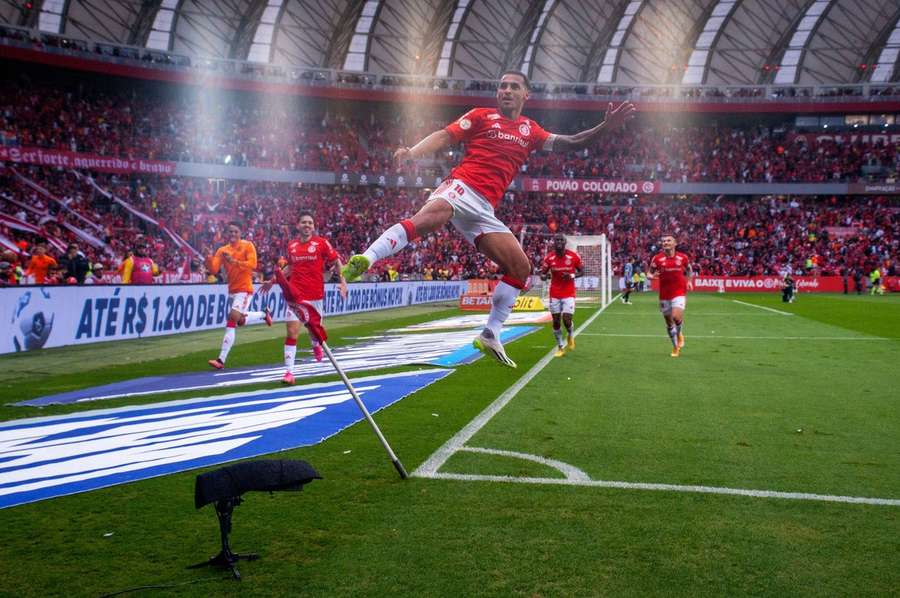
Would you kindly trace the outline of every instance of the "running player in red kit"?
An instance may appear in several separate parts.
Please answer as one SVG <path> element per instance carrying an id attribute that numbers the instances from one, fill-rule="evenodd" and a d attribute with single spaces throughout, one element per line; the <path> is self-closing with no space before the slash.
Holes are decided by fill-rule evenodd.
<path id="1" fill-rule="evenodd" d="M 575 298 L 576 294 L 575 281 L 576 277 L 583 275 L 583 268 L 580 256 L 576 253 L 566 248 L 566 237 L 562 234 L 557 234 L 554 238 L 552 251 L 545 256 L 542 262 L 541 273 L 543 279 L 551 278 L 551 284 L 549 293 L 550 301 L 550 310 L 553 320 L 553 331 L 557 344 L 556 357 L 562 357 L 567 349 L 571 351 L 575 348 L 572 319 L 575 309 Z M 563 343 L 560 321 L 562 319 L 567 332 L 567 344 Z"/>
<path id="2" fill-rule="evenodd" d="M 659 290 L 660 310 L 665 320 L 669 336 L 673 345 L 671 356 L 678 357 L 684 345 L 684 336 L 682 332 L 684 313 L 686 302 L 686 292 L 692 288 L 691 279 L 693 272 L 688 256 L 683 253 L 676 251 L 676 240 L 672 234 L 664 234 L 661 238 L 663 250 L 654 256 L 650 263 L 648 275 L 650 279 L 659 277 Z"/>
<path id="3" fill-rule="evenodd" d="M 498 265 L 504 275 L 493 293 L 492 306 L 487 325 L 473 343 L 476 347 L 509 368 L 517 365 L 507 356 L 500 340 L 501 328 L 531 272 L 531 264 L 516 238 L 493 213 L 508 187 L 532 151 L 541 150 L 562 152 L 588 147 L 603 135 L 619 129 L 636 110 L 630 102 L 624 102 L 614 109 L 610 102 L 603 123 L 574 135 L 551 134 L 522 114 L 523 105 L 529 96 L 530 84 L 526 75 L 517 71 L 506 71 L 498 83 L 496 108 L 474 108 L 446 127 L 432 133 L 412 147 L 402 147 L 393 154 L 397 164 L 429 156 L 453 144 L 464 142 L 466 150 L 462 161 L 430 196 L 423 207 L 410 219 L 403 220 L 389 228 L 361 254 L 352 256 L 344 270 L 344 276 L 351 282 L 359 278 L 371 265 L 400 251 L 411 241 L 441 228 L 449 221 L 481 253 Z"/>
<path id="4" fill-rule="evenodd" d="M 324 320 L 324 270 L 327 265 L 331 265 L 340 278 L 339 288 L 342 298 L 347 299 L 347 285 L 339 270 L 343 265 L 338 254 L 325 238 L 313 235 L 315 224 L 313 215 L 307 212 L 301 214 L 298 223 L 299 237 L 287 242 L 287 278 L 297 299 L 312 304 Z M 293 385 L 295 381 L 293 371 L 296 354 L 296 347 L 301 325 L 300 318 L 288 307 L 286 323 L 286 337 L 284 345 L 284 360 L 286 371 L 282 379 L 283 383 Z M 317 340 L 311 338 L 313 353 L 317 361 L 322 361 L 323 349 Z M 267 282 L 266 291 L 272 284 L 274 280 Z"/>

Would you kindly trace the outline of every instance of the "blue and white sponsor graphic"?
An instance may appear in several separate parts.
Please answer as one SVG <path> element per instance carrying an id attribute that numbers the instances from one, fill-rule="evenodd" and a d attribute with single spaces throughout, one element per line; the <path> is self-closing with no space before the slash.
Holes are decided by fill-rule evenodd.
<path id="1" fill-rule="evenodd" d="M 223 285 L 112 285 L 57 287 L 0 288 L 0 354 L 48 347 L 163 335 L 223 327 L 229 310 L 227 288 Z M 342 299 L 335 285 L 326 285 L 324 303 L 325 315 L 337 315 L 457 299 L 466 288 L 466 281 L 418 281 L 420 282 L 366 283 L 350 285 L 348 299 Z M 260 311 L 266 306 L 277 321 L 285 318 L 287 306 L 279 288 L 275 287 L 266 295 L 253 295 L 251 310 Z"/>
<path id="2" fill-rule="evenodd" d="M 470 343 L 478 331 L 468 330 L 370 337 L 353 344 L 332 349 L 336 359 L 345 371 L 362 371 L 417 364 L 434 365 L 449 367 L 472 362 L 482 355 Z M 214 388 L 220 388 L 279 381 L 284 373 L 284 366 L 272 365 L 263 367 L 232 369 L 140 378 L 37 398 L 15 403 L 19 406 L 41 406 L 91 401 L 123 397 Z M 297 378 L 334 374 L 334 370 L 329 361 L 315 362 L 311 357 L 299 361 L 293 371 Z M 506 344 L 536 330 L 536 327 L 520 327 L 503 328 L 501 339 Z"/>
<path id="3" fill-rule="evenodd" d="M 12 506 L 299 447 L 317 444 L 364 418 L 342 382 L 243 393 L 24 420 L 0 424 L 0 508 Z M 354 385 L 370 412 L 377 411 L 448 375 L 452 370 L 434 369 L 422 371 L 354 379 Z M 374 438 L 372 450 L 380 450 Z"/>

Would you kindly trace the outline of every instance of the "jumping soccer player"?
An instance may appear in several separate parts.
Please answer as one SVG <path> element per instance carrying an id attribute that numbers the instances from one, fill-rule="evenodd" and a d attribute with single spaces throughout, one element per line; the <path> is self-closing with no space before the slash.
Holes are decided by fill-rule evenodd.
<path id="1" fill-rule="evenodd" d="M 306 212 L 300 214 L 298 224 L 299 237 L 289 241 L 287 248 L 287 277 L 297 301 L 304 301 L 313 305 L 324 320 L 324 272 L 326 264 L 332 266 L 340 279 L 339 291 L 343 299 L 347 299 L 347 286 L 341 271 L 343 265 L 338 254 L 326 238 L 314 235 L 315 225 L 313 214 Z M 301 321 L 292 309 L 288 308 L 286 323 L 286 336 L 284 346 L 284 360 L 286 371 L 282 379 L 283 384 L 293 385 L 295 381 L 293 369 L 295 363 L 297 339 L 300 331 Z M 311 337 L 314 358 L 320 362 L 323 357 L 323 349 L 316 339 Z M 263 290 L 267 291 L 274 279 L 265 284 Z"/>
<path id="2" fill-rule="evenodd" d="M 571 351 L 575 348 L 572 319 L 575 309 L 575 279 L 583 274 L 582 260 L 578 254 L 566 248 L 566 239 L 564 234 L 557 234 L 553 241 L 553 250 L 544 257 L 541 268 L 542 279 L 552 278 L 549 294 L 550 298 L 550 310 L 553 320 L 553 331 L 557 344 L 556 357 L 562 357 L 567 349 Z M 560 321 L 562 319 L 567 332 L 567 343 L 563 343 Z"/>
<path id="3" fill-rule="evenodd" d="M 664 234 L 661 238 L 663 251 L 656 254 L 652 259 L 649 266 L 648 279 L 659 278 L 659 298 L 660 310 L 665 320 L 669 337 L 673 345 L 671 357 L 678 357 L 684 345 L 684 337 L 682 330 L 687 290 L 692 288 L 691 279 L 693 272 L 688 256 L 683 253 L 676 251 L 676 240 L 672 234 Z"/>
<path id="4" fill-rule="evenodd" d="M 359 278 L 371 265 L 400 251 L 411 241 L 439 229 L 449 222 L 480 252 L 498 265 L 504 275 L 493 293 L 492 306 L 487 325 L 473 343 L 477 348 L 509 367 L 517 366 L 506 354 L 500 339 L 501 324 L 508 318 L 519 292 L 524 289 L 531 270 L 531 264 L 515 236 L 495 215 L 494 211 L 515 176 L 532 151 L 539 150 L 563 152 L 588 147 L 603 135 L 619 128 L 636 110 L 630 102 L 624 102 L 615 108 L 609 104 L 604 121 L 592 128 L 573 135 L 551 134 L 521 113 L 530 91 L 530 84 L 526 74 L 510 70 L 501 76 L 496 96 L 498 108 L 475 108 L 445 128 L 432 133 L 412 147 L 401 147 L 393 155 L 398 164 L 432 155 L 454 143 L 465 142 L 466 151 L 462 161 L 430 196 L 424 206 L 410 219 L 403 220 L 388 229 L 361 254 L 352 256 L 344 268 L 344 276 L 351 282 Z"/>
<path id="5" fill-rule="evenodd" d="M 209 360 L 207 364 L 216 369 L 223 369 L 228 355 L 235 341 L 235 327 L 264 320 L 269 327 L 273 324 L 268 310 L 260 311 L 248 311 L 253 293 L 252 273 L 257 267 L 257 255 L 255 247 L 251 241 L 241 239 L 241 224 L 235 220 L 228 224 L 226 231 L 229 243 L 219 248 L 212 257 L 206 257 L 206 265 L 209 272 L 215 275 L 223 267 L 227 275 L 229 298 L 232 304 L 227 319 L 225 334 L 222 341 L 220 353 L 217 358 Z"/>

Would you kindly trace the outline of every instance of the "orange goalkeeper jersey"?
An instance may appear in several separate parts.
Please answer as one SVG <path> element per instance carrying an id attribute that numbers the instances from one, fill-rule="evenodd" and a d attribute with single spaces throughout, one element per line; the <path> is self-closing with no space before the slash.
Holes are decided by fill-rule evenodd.
<path id="1" fill-rule="evenodd" d="M 207 260 L 207 267 L 212 274 L 218 273 L 220 269 L 224 267 L 228 282 L 228 293 L 238 293 L 242 292 L 253 293 L 252 272 L 257 268 L 257 256 L 255 247 L 252 242 L 245 240 L 240 240 L 233 244 L 229 243 L 221 247 L 216 251 L 215 255 Z M 232 259 L 229 263 L 225 258 L 225 254 L 230 255 Z"/>

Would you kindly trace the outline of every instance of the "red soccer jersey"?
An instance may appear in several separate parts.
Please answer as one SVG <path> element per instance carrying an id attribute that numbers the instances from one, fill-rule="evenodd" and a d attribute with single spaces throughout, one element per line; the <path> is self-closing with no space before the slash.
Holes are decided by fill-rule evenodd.
<path id="1" fill-rule="evenodd" d="M 480 194 L 496 208 L 510 184 L 531 152 L 543 148 L 550 134 L 533 121 L 521 115 L 515 120 L 506 119 L 496 108 L 475 108 L 445 128 L 456 142 L 466 142 L 466 151 L 461 163 L 451 171 L 450 178 L 460 179 Z"/>
<path id="2" fill-rule="evenodd" d="M 687 287 L 686 277 L 684 273 L 690 262 L 686 254 L 679 252 L 670 257 L 661 251 L 653 257 L 651 264 L 655 266 L 659 276 L 659 300 L 670 300 L 677 297 L 686 295 Z"/>
<path id="3" fill-rule="evenodd" d="M 311 301 L 324 299 L 324 278 L 323 274 L 325 266 L 339 258 L 338 254 L 326 239 L 313 235 L 306 243 L 294 238 L 288 243 L 287 252 L 287 257 L 290 267 L 289 283 L 298 300 L 306 300 Z"/>
<path id="4" fill-rule="evenodd" d="M 561 257 L 553 250 L 543 259 L 542 268 L 549 270 L 551 274 L 550 299 L 558 299 L 575 297 L 576 293 L 575 280 L 573 276 L 582 266 L 581 257 L 576 253 L 567 249 Z"/>

